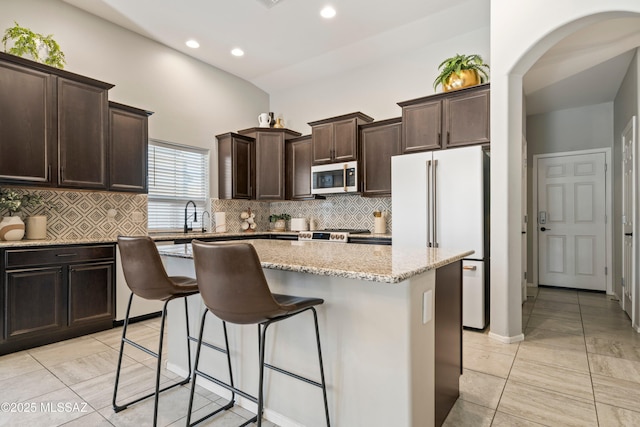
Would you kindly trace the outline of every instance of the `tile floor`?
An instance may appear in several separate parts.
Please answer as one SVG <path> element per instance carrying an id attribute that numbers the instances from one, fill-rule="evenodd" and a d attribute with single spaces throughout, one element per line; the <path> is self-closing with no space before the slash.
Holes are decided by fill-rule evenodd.
<path id="1" fill-rule="evenodd" d="M 602 294 L 541 288 L 523 305 L 524 342 L 507 345 L 489 339 L 486 333 L 465 331 L 463 337 L 464 374 L 461 378 L 461 396 L 446 421 L 445 426 L 640 426 L 640 335 L 631 330 L 629 321 L 616 303 Z M 110 408 L 121 328 L 116 329 L 0 357 L 0 402 L 28 402 L 19 414 L 0 410 L 0 426 L 150 426 L 153 400 L 147 400 L 117 414 Z M 131 398 L 149 392 L 153 383 L 155 359 L 127 345 L 123 367 L 121 398 Z M 184 426 L 189 387 L 179 387 L 162 394 L 158 426 Z M 159 319 L 130 325 L 131 337 L 150 347 L 156 344 L 159 331 Z M 221 404 L 219 396 L 197 387 L 194 418 L 211 411 Z M 252 415 L 241 408 L 234 409 L 201 425 L 217 427 L 236 426 Z M 165 385 L 178 378 L 166 369 L 162 381 Z"/>
<path id="2" fill-rule="evenodd" d="M 640 426 L 640 335 L 631 329 L 629 320 L 618 304 L 602 294 L 549 288 L 532 288 L 532 294 L 523 307 L 523 326 L 525 330 L 525 341 L 515 344 L 502 344 L 489 339 L 486 333 L 465 331 L 463 337 L 463 362 L 464 372 L 460 384 L 461 394 L 444 425 L 449 427 L 512 426 Z"/>

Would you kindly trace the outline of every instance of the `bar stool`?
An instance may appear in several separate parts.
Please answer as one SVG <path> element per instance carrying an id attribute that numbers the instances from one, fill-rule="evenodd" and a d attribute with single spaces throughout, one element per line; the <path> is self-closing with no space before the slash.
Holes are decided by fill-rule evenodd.
<path id="1" fill-rule="evenodd" d="M 187 416 L 187 426 L 195 425 L 221 411 L 233 406 L 236 393 L 256 403 L 258 407 L 257 415 L 240 427 L 256 421 L 261 426 L 264 403 L 263 382 L 265 366 L 277 371 L 321 388 L 323 395 L 326 425 L 330 426 L 326 389 L 317 317 L 315 306 L 325 303 L 322 299 L 272 294 L 262 270 L 259 258 L 253 246 L 247 243 L 205 243 L 193 239 L 192 244 L 195 268 L 201 296 L 206 307 L 202 317 L 195 359 L 193 382 Z M 289 318 L 309 310 L 313 313 L 321 382 L 320 383 L 265 363 L 266 332 L 268 327 L 272 324 Z M 258 324 L 259 370 L 258 399 L 237 388 L 233 385 L 226 322 L 234 324 Z M 230 374 L 230 384 L 225 383 L 199 370 L 198 365 L 206 316 L 209 311 L 222 320 L 223 324 L 227 358 Z M 195 385 L 197 376 L 203 377 L 231 391 L 232 395 L 229 404 L 209 414 L 192 424 L 190 423 Z"/>
<path id="2" fill-rule="evenodd" d="M 124 323 L 116 374 L 112 404 L 115 412 L 117 413 L 136 403 L 149 397 L 155 396 L 153 426 L 157 424 L 158 401 L 160 392 L 189 383 L 191 379 L 191 356 L 189 338 L 188 310 L 186 297 L 198 293 L 198 288 L 196 280 L 188 277 L 178 276 L 168 277 L 155 244 L 149 237 L 125 237 L 119 236 L 118 242 L 125 279 L 128 286 L 132 292 L 129 299 Z M 177 298 L 184 298 L 187 339 L 187 349 L 189 361 L 189 374 L 185 380 L 167 387 L 160 389 L 160 375 L 162 363 L 162 354 L 167 305 L 170 301 Z M 157 358 L 157 365 L 155 385 L 155 391 L 142 397 L 120 405 L 116 403 L 124 346 L 125 342 L 146 353 Z M 129 320 L 130 311 L 134 295 L 149 300 L 155 300 L 164 301 L 161 324 L 158 349 L 157 353 L 131 340 L 126 337 Z"/>

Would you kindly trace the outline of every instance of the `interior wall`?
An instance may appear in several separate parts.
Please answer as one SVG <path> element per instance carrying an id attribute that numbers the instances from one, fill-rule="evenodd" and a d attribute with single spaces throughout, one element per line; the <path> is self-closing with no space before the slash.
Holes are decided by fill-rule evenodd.
<path id="1" fill-rule="evenodd" d="M 38 33 L 53 34 L 65 54 L 67 64 L 65 70 L 117 85 L 109 93 L 110 100 L 153 111 L 149 121 L 149 138 L 211 149 L 211 195 L 217 197 L 217 184 L 215 135 L 256 125 L 256 117 L 260 112 L 269 110 L 269 95 L 249 82 L 118 26 L 96 17 L 59 0 L 2 0 L 2 13 L 0 17 L 0 29 L 13 26 L 14 21 Z"/>
<path id="2" fill-rule="evenodd" d="M 408 52 L 400 50 L 397 55 L 381 57 L 378 62 L 314 82 L 311 84 L 271 93 L 271 108 L 277 115 L 282 114 L 287 127 L 308 135 L 311 130 L 307 123 L 313 121 L 359 111 L 373 117 L 376 121 L 401 116 L 402 110 L 396 103 L 434 94 L 432 83 L 438 73 L 438 65 L 445 59 L 457 53 L 479 53 L 488 64 L 490 60 L 489 45 L 489 26 L 478 30 L 460 35 L 458 31 L 445 41 L 428 45 Z"/>
<path id="3" fill-rule="evenodd" d="M 640 49 L 636 49 L 636 53 L 629 67 L 614 101 L 613 148 L 613 154 L 614 170 L 618 172 L 614 178 L 614 192 L 613 196 L 614 210 L 614 222 L 613 226 L 614 240 L 613 246 L 614 274 L 614 291 L 618 297 L 622 297 L 621 279 L 622 275 L 622 236 L 621 223 L 619 219 L 622 215 L 622 200 L 621 167 L 622 157 L 621 136 L 624 129 L 634 115 L 638 116 L 640 105 L 640 86 L 637 82 L 640 78 L 640 57 L 639 53 Z"/>
<path id="4" fill-rule="evenodd" d="M 613 102 L 609 102 L 576 108 L 560 110 L 528 116 L 526 122 L 526 134 L 528 143 L 527 200 L 529 222 L 527 229 L 527 271 L 531 273 L 528 277 L 532 278 L 534 270 L 538 267 L 533 264 L 533 237 L 537 230 L 537 212 L 533 211 L 534 202 L 533 185 L 533 156 L 537 154 L 557 153 L 598 148 L 611 148 L 613 144 Z"/>

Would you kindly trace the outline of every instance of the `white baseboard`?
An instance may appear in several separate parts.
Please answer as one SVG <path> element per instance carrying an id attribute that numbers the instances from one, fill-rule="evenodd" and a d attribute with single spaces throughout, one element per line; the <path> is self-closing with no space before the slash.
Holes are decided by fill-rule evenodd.
<path id="1" fill-rule="evenodd" d="M 506 344 L 516 343 L 524 340 L 524 334 L 522 334 L 522 333 L 512 337 L 499 335 L 495 333 L 491 332 L 489 332 L 488 336 L 490 338 L 500 342 Z"/>

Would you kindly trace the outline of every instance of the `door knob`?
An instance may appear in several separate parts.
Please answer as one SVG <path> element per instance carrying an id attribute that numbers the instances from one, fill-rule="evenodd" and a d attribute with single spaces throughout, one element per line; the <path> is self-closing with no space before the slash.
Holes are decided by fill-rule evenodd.
<path id="1" fill-rule="evenodd" d="M 541 226 L 540 231 L 550 231 L 550 229 L 543 227 L 542 228 Z"/>

